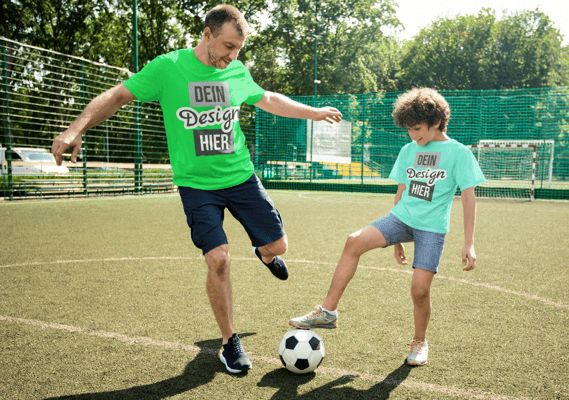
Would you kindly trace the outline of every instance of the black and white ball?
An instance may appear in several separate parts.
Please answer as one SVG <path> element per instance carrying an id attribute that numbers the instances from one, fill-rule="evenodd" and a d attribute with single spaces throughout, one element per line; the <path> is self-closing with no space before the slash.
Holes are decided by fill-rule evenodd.
<path id="1" fill-rule="evenodd" d="M 325 349 L 323 340 L 317 333 L 312 330 L 292 329 L 285 334 L 280 343 L 279 350 L 279 356 L 284 366 L 291 372 L 299 374 L 305 374 L 314 371 L 321 363 L 325 355 Z"/>

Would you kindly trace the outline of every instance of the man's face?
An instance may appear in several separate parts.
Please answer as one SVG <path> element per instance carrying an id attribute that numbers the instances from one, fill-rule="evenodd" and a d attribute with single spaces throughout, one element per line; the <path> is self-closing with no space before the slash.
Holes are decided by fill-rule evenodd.
<path id="1" fill-rule="evenodd" d="M 432 141 L 437 139 L 438 129 L 439 124 L 435 124 L 429 128 L 427 122 L 424 122 L 411 127 L 407 127 L 410 138 L 414 141 L 416 141 L 419 146 L 423 146 L 428 143 Z"/>
<path id="2" fill-rule="evenodd" d="M 236 60 L 239 53 L 245 42 L 246 37 L 239 33 L 232 22 L 228 22 L 223 25 L 218 37 L 214 37 L 208 27 L 205 34 L 207 42 L 206 48 L 208 65 L 220 69 L 225 69 L 231 61 Z"/>

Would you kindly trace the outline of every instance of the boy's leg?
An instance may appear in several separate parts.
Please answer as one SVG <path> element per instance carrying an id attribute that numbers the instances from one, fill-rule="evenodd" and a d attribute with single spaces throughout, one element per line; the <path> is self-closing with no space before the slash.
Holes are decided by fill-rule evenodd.
<path id="1" fill-rule="evenodd" d="M 375 248 L 387 246 L 387 242 L 383 234 L 376 228 L 372 226 L 367 226 L 361 230 L 350 235 L 347 240 L 334 274 L 332 280 L 329 290 L 324 302 L 321 307 L 316 307 L 316 310 L 303 316 L 291 319 L 288 324 L 294 327 L 306 329 L 313 328 L 337 328 L 337 315 L 336 310 L 340 299 L 348 284 L 356 272 L 360 256 L 366 252 Z M 328 313 L 323 310 L 334 311 L 333 313 Z"/>
<path id="2" fill-rule="evenodd" d="M 431 311 L 431 286 L 435 273 L 435 272 L 419 268 L 414 268 L 411 286 L 411 292 L 414 308 L 414 319 L 415 329 L 414 340 L 421 341 L 425 340 L 427 328 L 430 319 Z"/>
<path id="3" fill-rule="evenodd" d="M 331 284 L 325 300 L 322 305 L 324 309 L 332 311 L 336 310 L 340 299 L 348 284 L 353 277 L 357 269 L 358 263 L 361 255 L 373 249 L 387 246 L 387 242 L 383 234 L 376 228 L 372 226 L 366 226 L 366 227 L 350 235 L 347 240 L 333 276 Z"/>

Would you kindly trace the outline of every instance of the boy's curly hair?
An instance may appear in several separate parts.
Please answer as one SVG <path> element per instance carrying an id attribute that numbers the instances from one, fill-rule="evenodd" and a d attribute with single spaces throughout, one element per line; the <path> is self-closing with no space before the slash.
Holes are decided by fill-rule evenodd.
<path id="1" fill-rule="evenodd" d="M 429 128 L 440 121 L 439 129 L 445 133 L 450 116 L 450 108 L 445 98 L 434 89 L 430 88 L 414 88 L 409 91 L 399 96 L 394 105 L 394 110 L 392 113 L 395 125 L 405 129 L 426 122 Z"/>

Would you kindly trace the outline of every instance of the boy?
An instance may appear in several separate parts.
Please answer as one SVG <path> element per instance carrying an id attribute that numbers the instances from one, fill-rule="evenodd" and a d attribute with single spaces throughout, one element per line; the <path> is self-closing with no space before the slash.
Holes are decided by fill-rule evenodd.
<path id="1" fill-rule="evenodd" d="M 433 89 L 425 88 L 415 88 L 400 96 L 395 103 L 392 115 L 396 125 L 407 130 L 413 141 L 402 148 L 389 177 L 399 183 L 394 205 L 390 213 L 349 236 L 336 269 L 327 295 L 322 305 L 307 315 L 291 319 L 289 324 L 297 328 L 337 328 L 337 307 L 341 296 L 356 271 L 360 256 L 373 249 L 393 246 L 395 258 L 399 265 L 408 265 L 403 242 L 414 242 L 415 250 L 411 288 L 411 294 L 414 307 L 414 319 L 415 331 L 410 352 L 406 361 L 408 365 L 423 365 L 427 363 L 428 351 L 426 333 L 431 311 L 431 284 L 441 258 L 446 234 L 449 230 L 449 220 L 452 200 L 458 186 L 461 190 L 465 236 L 462 257 L 465 272 L 475 268 L 476 258 L 474 247 L 475 207 L 474 188 L 485 180 L 476 159 L 468 148 L 447 136 L 446 131 L 451 109 L 443 96 Z"/>

